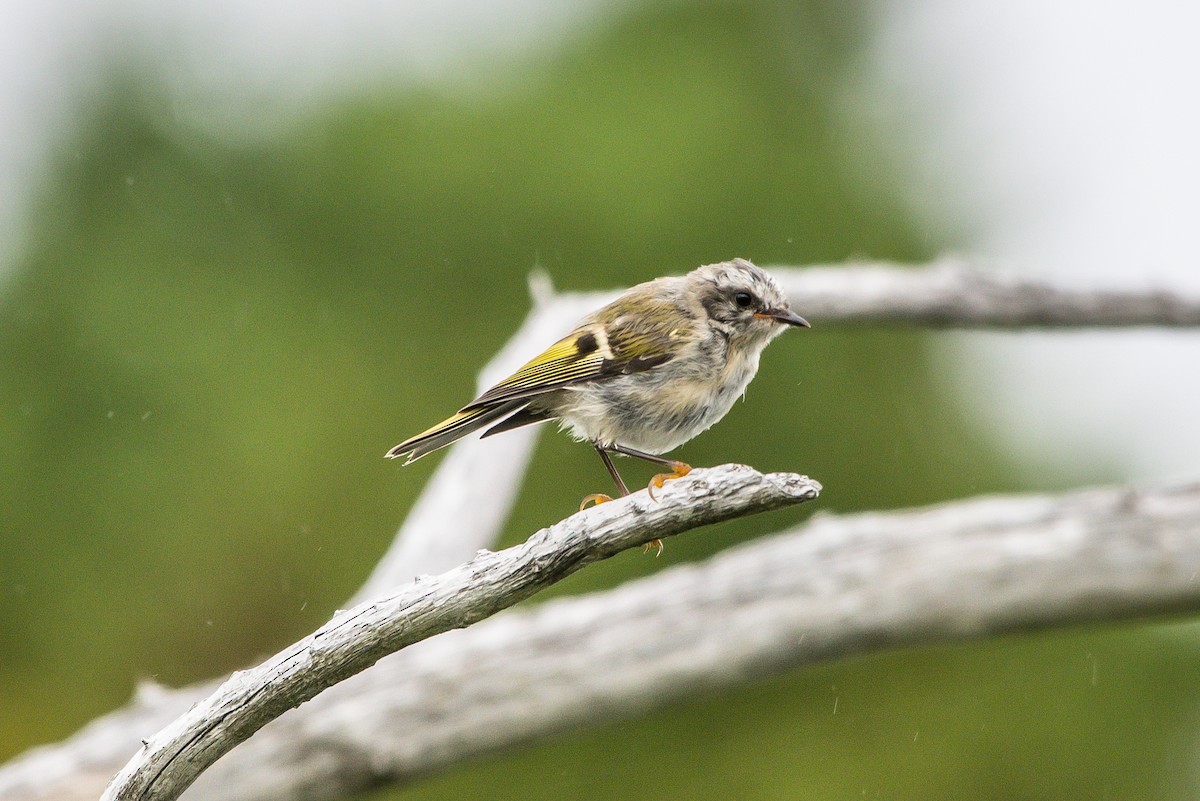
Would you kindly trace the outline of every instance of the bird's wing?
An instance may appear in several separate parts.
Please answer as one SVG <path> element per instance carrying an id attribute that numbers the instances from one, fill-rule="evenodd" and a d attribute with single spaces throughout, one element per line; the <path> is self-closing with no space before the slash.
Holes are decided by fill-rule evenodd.
<path id="1" fill-rule="evenodd" d="M 465 409 L 425 431 L 412 437 L 389 450 L 385 457 L 392 458 L 407 456 L 406 464 L 440 448 L 450 444 L 478 429 L 502 419 L 524 406 L 524 402 L 518 401 L 471 409 Z"/>
<path id="2" fill-rule="evenodd" d="M 568 386 L 647 370 L 669 361 L 678 349 L 678 339 L 686 334 L 682 329 L 645 323 L 644 318 L 635 323 L 619 317 L 610 323 L 594 322 L 583 325 L 468 404 L 463 411 L 486 407 L 519 399 L 526 399 Z"/>
<path id="3" fill-rule="evenodd" d="M 497 423 L 496 432 L 547 418 L 539 411 L 521 416 L 521 411 L 533 397 L 569 386 L 648 370 L 669 361 L 694 334 L 679 313 L 664 313 L 661 301 L 624 299 L 618 315 L 611 304 L 507 378 L 485 392 L 450 418 L 392 448 L 387 457 L 407 456 L 410 462 L 489 424 Z M 516 416 L 511 425 L 505 420 L 511 415 Z"/>

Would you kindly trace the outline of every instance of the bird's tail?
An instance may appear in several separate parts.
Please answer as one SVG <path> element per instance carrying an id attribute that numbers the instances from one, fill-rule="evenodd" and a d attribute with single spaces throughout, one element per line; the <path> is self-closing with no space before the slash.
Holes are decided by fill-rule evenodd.
<path id="1" fill-rule="evenodd" d="M 405 464 L 410 463 L 436 450 L 446 446 L 475 431 L 507 416 L 527 405 L 529 399 L 520 399 L 497 405 L 463 410 L 427 430 L 408 439 L 389 450 L 385 458 L 407 457 Z"/>

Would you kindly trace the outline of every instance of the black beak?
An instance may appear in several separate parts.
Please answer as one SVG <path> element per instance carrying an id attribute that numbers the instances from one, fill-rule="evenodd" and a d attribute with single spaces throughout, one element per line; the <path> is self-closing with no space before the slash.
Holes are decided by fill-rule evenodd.
<path id="1" fill-rule="evenodd" d="M 755 313 L 755 317 L 766 319 L 771 319 L 788 325 L 807 328 L 811 327 L 809 323 L 803 318 L 793 312 L 789 309 L 775 309 Z"/>

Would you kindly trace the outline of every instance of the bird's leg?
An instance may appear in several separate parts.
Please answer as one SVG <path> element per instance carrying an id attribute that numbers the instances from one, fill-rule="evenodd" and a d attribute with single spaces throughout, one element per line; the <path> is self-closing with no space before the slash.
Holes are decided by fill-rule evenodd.
<path id="1" fill-rule="evenodd" d="M 604 463 L 608 471 L 615 482 L 622 497 L 631 494 L 608 454 L 609 449 L 620 452 L 616 446 L 603 446 L 597 443 L 592 443 Z M 590 501 L 597 504 L 613 500 L 610 496 L 602 494 L 591 494 L 584 498 L 580 506 L 581 511 Z M 661 540 L 656 539 L 646 543 L 643 550 L 647 552 L 653 548 L 657 548 L 656 557 L 661 555 L 664 547 Z"/>
<path id="2" fill-rule="evenodd" d="M 616 484 L 621 497 L 631 494 L 604 447 L 597 443 L 593 443 L 596 450 Z M 587 495 L 580 504 L 580 511 L 590 502 L 599 503 L 611 501 L 613 497 L 600 493 Z"/>
<path id="3" fill-rule="evenodd" d="M 647 490 L 651 498 L 657 500 L 653 493 L 654 488 L 662 488 L 666 481 L 682 477 L 686 475 L 692 470 L 691 466 L 681 461 L 669 459 L 618 445 L 613 445 L 610 449 L 618 453 L 641 459 L 670 468 L 672 472 L 655 475 L 651 480 Z"/>

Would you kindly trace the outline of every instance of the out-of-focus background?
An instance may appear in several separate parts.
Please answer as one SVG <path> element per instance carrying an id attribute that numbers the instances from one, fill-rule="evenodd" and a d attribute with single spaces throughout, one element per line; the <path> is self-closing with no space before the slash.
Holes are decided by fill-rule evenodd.
<path id="1" fill-rule="evenodd" d="M 1163 0 L 1116 8 L 1078 2 L 623 2 L 619 0 L 283 3 L 11 0 L 0 11 L 0 760 L 62 736 L 126 701 L 139 678 L 179 685 L 243 667 L 317 627 L 364 580 L 439 458 L 404 469 L 380 458 L 387 448 L 468 400 L 476 372 L 524 318 L 529 271 L 541 266 L 561 289 L 609 289 L 738 255 L 769 266 L 872 258 L 918 261 L 956 250 L 1002 268 L 1087 284 L 1200 283 L 1197 9 Z M 1193 799 L 1200 790 L 1200 640 L 1187 620 L 1046 633 L 827 664 L 473 763 L 371 799 L 513 798 Z M 774 343 L 744 404 L 680 454 L 694 465 L 737 461 L 819 477 L 826 511 L 889 508 L 992 492 L 1195 475 L 1200 467 L 1200 339 L 1191 332 L 956 334 L 824 326 Z M 505 538 L 509 544 L 566 514 L 608 479 L 591 451 L 547 430 Z M 793 510 L 673 541 L 659 561 L 629 553 L 565 582 L 555 593 L 591 590 L 703 555 L 810 514 Z"/>

